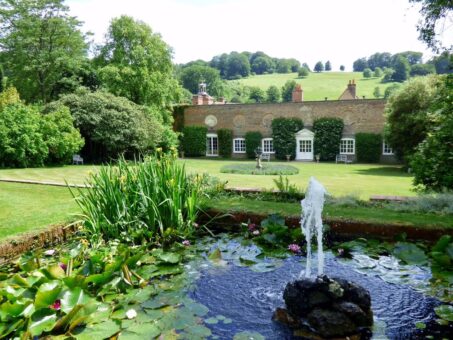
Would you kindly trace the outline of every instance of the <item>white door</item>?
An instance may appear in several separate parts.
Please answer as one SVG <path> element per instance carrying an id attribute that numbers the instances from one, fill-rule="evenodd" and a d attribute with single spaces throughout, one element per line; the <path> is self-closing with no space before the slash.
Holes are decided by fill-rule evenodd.
<path id="1" fill-rule="evenodd" d="M 208 134 L 207 136 L 206 143 L 206 156 L 218 156 L 218 139 L 217 135 L 212 134 Z"/>
<path id="2" fill-rule="evenodd" d="M 296 160 L 306 160 L 313 161 L 313 139 L 309 138 L 310 139 L 304 138 L 297 138 Z"/>

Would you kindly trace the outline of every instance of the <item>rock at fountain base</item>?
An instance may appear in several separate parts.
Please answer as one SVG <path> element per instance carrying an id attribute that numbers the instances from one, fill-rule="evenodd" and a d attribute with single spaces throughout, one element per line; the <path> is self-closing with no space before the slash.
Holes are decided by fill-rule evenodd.
<path id="1" fill-rule="evenodd" d="M 287 310 L 279 309 L 274 313 L 274 319 L 283 323 L 294 329 L 302 325 L 308 325 L 310 329 L 320 336 L 330 338 L 347 336 L 359 333 L 363 329 L 369 328 L 373 323 L 373 315 L 371 309 L 371 300 L 369 292 L 362 287 L 343 279 L 331 279 L 324 275 L 313 279 L 305 279 L 297 280 L 288 284 L 285 289 L 283 296 L 286 304 Z"/>

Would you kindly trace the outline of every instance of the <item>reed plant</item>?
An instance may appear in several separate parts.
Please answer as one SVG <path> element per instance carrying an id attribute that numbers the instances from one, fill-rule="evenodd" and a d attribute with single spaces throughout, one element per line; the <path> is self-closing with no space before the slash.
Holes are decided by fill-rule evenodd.
<path id="1" fill-rule="evenodd" d="M 122 159 L 115 164 L 103 166 L 98 173 L 90 175 L 87 183 L 91 188 L 87 190 L 77 190 L 73 195 L 81 209 L 84 229 L 93 243 L 115 239 L 135 244 L 139 244 L 152 241 L 162 244 L 168 243 L 178 238 L 186 238 L 192 234 L 196 225 L 195 221 L 197 217 L 202 191 L 202 177 L 196 176 L 190 177 L 186 174 L 184 165 L 178 164 L 174 155 L 166 155 L 158 152 L 155 156 L 146 158 L 142 161 L 129 162 Z"/>

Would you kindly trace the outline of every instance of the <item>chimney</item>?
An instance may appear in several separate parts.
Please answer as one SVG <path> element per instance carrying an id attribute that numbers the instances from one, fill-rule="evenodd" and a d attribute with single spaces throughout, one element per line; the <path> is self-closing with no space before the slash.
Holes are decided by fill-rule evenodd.
<path id="1" fill-rule="evenodd" d="M 350 80 L 348 86 L 348 90 L 353 98 L 354 99 L 356 99 L 357 98 L 356 93 L 356 87 L 355 80 Z"/>
<path id="2" fill-rule="evenodd" d="M 292 102 L 296 103 L 303 102 L 303 91 L 300 84 L 296 84 L 296 85 L 292 93 Z"/>

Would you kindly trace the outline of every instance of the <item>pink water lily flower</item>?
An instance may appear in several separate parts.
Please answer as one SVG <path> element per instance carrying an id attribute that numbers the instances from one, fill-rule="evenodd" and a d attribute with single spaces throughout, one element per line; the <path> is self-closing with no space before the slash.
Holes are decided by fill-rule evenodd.
<path id="1" fill-rule="evenodd" d="M 52 309 L 56 310 L 60 310 L 61 308 L 61 300 L 59 299 L 57 299 L 53 304 L 49 306 Z"/>
<path id="2" fill-rule="evenodd" d="M 294 253 L 297 254 L 301 252 L 301 249 L 299 245 L 295 244 L 291 244 L 288 246 L 288 250 L 289 250 Z"/>
<path id="3" fill-rule="evenodd" d="M 184 240 L 183 242 L 182 240 L 182 245 L 186 246 L 187 247 L 191 245 L 189 240 Z"/>
<path id="4" fill-rule="evenodd" d="M 65 272 L 67 268 L 67 265 L 63 263 L 59 263 L 60 268 L 64 270 Z"/>

